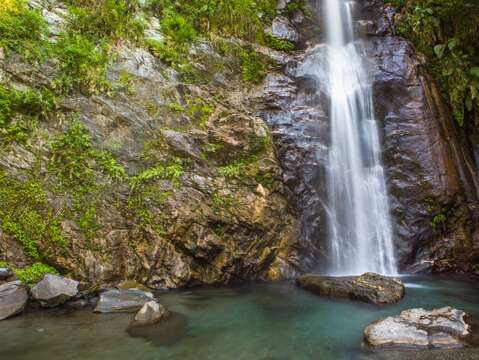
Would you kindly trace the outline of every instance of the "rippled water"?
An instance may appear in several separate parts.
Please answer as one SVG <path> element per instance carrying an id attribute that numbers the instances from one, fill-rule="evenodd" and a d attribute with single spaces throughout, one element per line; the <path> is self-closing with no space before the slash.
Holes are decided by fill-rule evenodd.
<path id="1" fill-rule="evenodd" d="M 318 359 L 322 360 L 363 359 L 452 359 L 479 359 L 479 352 L 475 350 L 416 353 L 406 352 L 365 352 L 361 347 L 362 331 L 370 322 L 387 315 L 394 314 L 405 308 L 420 307 L 430 308 L 451 305 L 466 310 L 479 318 L 479 284 L 452 280 L 415 277 L 404 279 L 408 286 L 406 298 L 399 304 L 380 308 L 371 305 L 353 302 L 324 299 L 297 288 L 290 283 L 251 285 L 234 288 L 218 288 L 171 292 L 159 295 L 159 300 L 171 310 L 179 314 L 163 329 L 145 334 L 128 334 L 127 329 L 132 314 L 106 315 L 94 314 L 89 311 L 76 311 L 56 310 L 26 314 L 0 323 L 0 359 L 29 360 L 109 360 L 147 360 L 151 359 L 172 360 L 247 360 Z"/>

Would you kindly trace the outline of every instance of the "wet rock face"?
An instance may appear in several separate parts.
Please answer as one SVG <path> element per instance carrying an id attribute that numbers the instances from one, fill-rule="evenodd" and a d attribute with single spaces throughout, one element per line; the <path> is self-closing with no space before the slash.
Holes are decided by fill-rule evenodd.
<path id="1" fill-rule="evenodd" d="M 77 295 L 79 283 L 77 281 L 55 275 L 47 274 L 44 278 L 31 289 L 33 299 L 38 300 L 43 307 L 52 307 L 60 305 Z"/>
<path id="2" fill-rule="evenodd" d="M 372 273 L 367 273 L 360 276 L 352 277 L 331 277 L 316 275 L 303 275 L 297 279 L 297 285 L 319 295 L 335 298 L 346 298 L 380 305 L 397 303 L 405 296 L 405 288 L 402 282 L 398 279 L 386 277 Z"/>
<path id="3" fill-rule="evenodd" d="M 28 293 L 26 287 L 19 281 L 14 281 L 0 285 L 0 320 L 6 319 L 23 311 L 24 308 L 28 299 Z"/>
<path id="4" fill-rule="evenodd" d="M 394 225 L 396 253 L 401 271 L 445 271 L 474 272 L 479 256 L 479 229 L 474 224 L 479 216 L 477 203 L 478 175 L 468 149 L 438 93 L 436 88 L 424 69 L 424 64 L 409 42 L 393 35 L 395 30 L 393 20 L 395 10 L 380 0 L 359 2 L 356 11 L 357 27 L 363 38 L 358 42 L 373 80 L 373 92 L 376 114 L 384 149 L 383 158 L 385 164 Z M 270 74 L 267 78 L 260 99 L 262 115 L 272 131 L 283 171 L 283 182 L 287 188 L 301 225 L 301 234 L 299 248 L 303 271 L 324 270 L 327 266 L 327 192 L 326 179 L 329 139 L 328 96 L 323 85 L 327 82 L 326 65 L 326 46 L 318 45 L 290 58 L 280 74 Z M 323 66 L 310 67 L 315 63 Z"/>
<path id="5" fill-rule="evenodd" d="M 467 321 L 467 313 L 450 307 L 444 307 L 444 308 L 427 311 L 423 309 L 411 309 L 403 311 L 400 315 L 385 318 L 370 325 L 365 329 L 364 334 L 365 340 L 367 344 L 373 347 L 387 347 L 416 349 L 439 348 L 443 349 L 458 348 L 465 346 L 467 336 L 471 335 L 471 328 Z"/>
<path id="6" fill-rule="evenodd" d="M 446 248 L 455 248 L 460 253 L 469 253 L 469 257 L 461 260 L 463 269 L 471 271 L 470 264 L 475 262 L 473 255 L 476 241 L 469 242 L 469 250 L 464 249 L 464 235 L 470 239 L 477 237 L 477 228 L 471 227 L 465 228 L 461 220 L 448 224 L 444 224 L 450 219 L 442 218 L 441 214 L 448 212 L 451 218 L 465 217 L 471 219 L 477 216 L 474 204 L 476 197 L 476 186 L 473 179 L 478 175 L 472 166 L 466 145 L 461 141 L 453 119 L 445 108 L 434 85 L 424 72 L 422 65 L 410 43 L 395 37 L 371 38 L 365 42 L 365 51 L 371 60 L 371 71 L 375 74 L 374 95 L 377 119 L 383 123 L 384 149 L 384 156 L 392 203 L 392 212 L 395 222 L 396 244 L 398 257 L 403 268 L 411 264 L 428 263 L 432 270 L 439 271 L 444 257 L 455 263 L 453 251 L 438 253 L 436 243 L 447 243 Z M 454 270 L 461 271 L 461 265 Z"/>
<path id="7" fill-rule="evenodd" d="M 155 299 L 152 293 L 134 289 L 112 289 L 101 294 L 94 311 L 100 313 L 126 313 L 135 312 L 141 309 L 145 304 Z"/>

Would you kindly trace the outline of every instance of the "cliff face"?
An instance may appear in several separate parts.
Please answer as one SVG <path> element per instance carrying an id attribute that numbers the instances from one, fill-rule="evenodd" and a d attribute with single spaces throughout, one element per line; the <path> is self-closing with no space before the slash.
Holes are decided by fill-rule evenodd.
<path id="1" fill-rule="evenodd" d="M 40 118 L 25 141 L 2 141 L 0 157 L 0 196 L 2 203 L 0 238 L 0 257 L 18 268 L 41 260 L 91 285 L 112 284 L 125 279 L 133 279 L 155 288 L 171 288 L 201 284 L 215 284 L 246 280 L 280 278 L 293 271 L 296 261 L 296 221 L 283 194 L 280 168 L 268 128 L 248 105 L 254 86 L 241 81 L 236 73 L 237 59 L 217 52 L 210 42 L 198 42 L 189 49 L 196 74 L 211 81 L 198 84 L 181 80 L 177 71 L 143 48 L 121 41 L 111 50 L 112 61 L 107 70 L 107 78 L 112 84 L 110 90 L 87 96 L 77 91 L 57 99 L 56 107 Z M 1 57 L 0 66 L 3 83 L 10 88 L 22 90 L 52 84 L 58 67 L 47 59 L 38 66 L 31 65 L 13 52 Z M 61 2 L 33 2 L 49 23 L 49 37 L 54 38 L 67 23 L 67 11 Z M 153 38 L 162 36 L 153 20 L 147 32 Z M 239 46 L 233 40 L 229 46 Z"/>
<path id="2" fill-rule="evenodd" d="M 424 69 L 424 60 L 407 40 L 394 35 L 394 9 L 379 1 L 366 1 L 357 6 L 357 30 L 362 36 L 361 45 L 373 79 L 374 101 L 384 144 L 384 158 L 392 204 L 396 249 L 401 271 L 477 272 L 479 240 L 478 214 L 478 174 L 462 129 L 458 128 L 433 82 Z M 326 252 L 326 201 L 325 176 L 327 165 L 328 133 L 328 100 L 320 85 L 326 81 L 325 73 L 310 73 L 309 62 L 325 62 L 325 47 L 317 46 L 297 56 L 288 63 L 283 73 L 268 75 L 263 93 L 269 106 L 263 111 L 263 116 L 272 129 L 285 175 L 285 184 L 291 193 L 301 220 L 302 238 L 300 252 L 305 260 L 302 264 L 308 269 L 322 269 Z"/>
<path id="3" fill-rule="evenodd" d="M 202 284 L 225 284 L 233 281 L 286 278 L 302 271 L 323 269 L 327 243 L 325 175 L 329 137 L 327 96 L 321 89 L 326 74 L 306 71 L 309 61 L 322 61 L 325 49 L 302 11 L 279 0 L 276 19 L 267 30 L 286 41 L 275 45 L 280 48 L 294 44 L 303 50 L 286 53 L 231 38 L 198 40 L 189 46 L 182 63 L 187 73 L 154 49 L 119 40 L 111 46 L 107 73 L 108 89 L 88 94 L 73 90 L 49 103 L 47 95 L 24 97 L 28 89 L 49 88 L 58 81 L 59 59 L 47 58 L 34 65 L 13 51 L 0 51 L 0 90 L 8 88 L 18 104 L 9 116 L 10 127 L 1 126 L 0 151 L 0 259 L 19 267 L 42 261 L 90 285 L 112 284 L 131 278 L 154 288 L 171 288 Z M 376 113 L 381 128 L 396 238 L 395 243 L 402 270 L 423 271 L 478 272 L 479 240 L 478 175 L 462 130 L 455 125 L 434 84 L 423 69 L 423 59 L 407 40 L 394 36 L 394 10 L 379 1 L 365 1 L 357 9 L 357 30 L 363 35 L 362 45 L 373 78 Z M 54 42 L 68 23 L 68 11 L 61 1 L 31 1 L 47 21 L 49 36 Z M 152 18 L 145 32 L 148 40 L 163 41 L 158 19 Z M 260 64 L 267 72 L 265 80 L 250 77 Z M 32 114 L 21 107 L 23 102 L 41 107 Z"/>

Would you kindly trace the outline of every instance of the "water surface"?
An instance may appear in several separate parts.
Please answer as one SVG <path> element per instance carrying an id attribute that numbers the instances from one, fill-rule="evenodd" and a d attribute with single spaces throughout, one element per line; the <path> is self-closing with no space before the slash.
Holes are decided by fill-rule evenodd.
<path id="1" fill-rule="evenodd" d="M 416 353 L 408 352 L 385 352 L 373 353 L 362 350 L 362 330 L 371 322 L 384 316 L 398 313 L 402 309 L 417 307 L 431 308 L 451 305 L 465 310 L 479 318 L 479 286 L 475 283 L 448 279 L 415 277 L 403 279 L 408 285 L 406 298 L 397 305 L 381 307 L 344 300 L 333 300 L 321 298 L 295 287 L 293 283 L 256 284 L 233 288 L 215 288 L 171 292 L 159 295 L 159 300 L 171 310 L 180 314 L 166 331 L 158 331 L 138 337 L 131 336 L 126 330 L 132 314 L 99 315 L 88 311 L 57 310 L 29 313 L 0 323 L 0 359 L 25 360 L 160 360 L 275 360 L 296 359 L 301 360 L 398 359 L 479 359 L 479 352 L 475 350 Z"/>

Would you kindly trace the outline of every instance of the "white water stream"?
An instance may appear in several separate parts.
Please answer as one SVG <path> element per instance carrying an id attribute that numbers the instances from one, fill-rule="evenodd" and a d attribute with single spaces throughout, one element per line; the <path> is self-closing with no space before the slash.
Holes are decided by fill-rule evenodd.
<path id="1" fill-rule="evenodd" d="M 394 254 L 392 229 L 388 197 L 382 163 L 380 142 L 374 112 L 372 94 L 372 85 L 354 41 L 352 12 L 353 2 L 346 0 L 323 0 L 323 14 L 325 18 L 328 47 L 327 91 L 330 97 L 330 122 L 331 142 L 329 150 L 328 189 L 330 266 L 329 273 L 333 275 L 344 275 L 359 274 L 370 271 L 390 275 L 396 274 L 396 263 Z"/>

